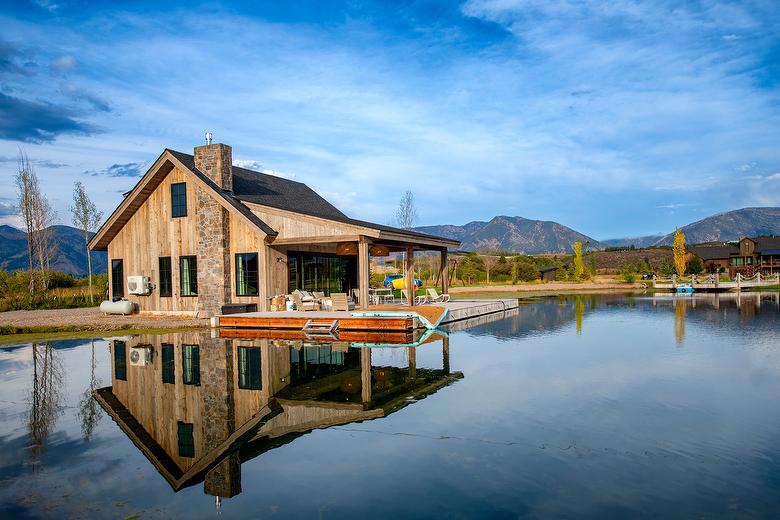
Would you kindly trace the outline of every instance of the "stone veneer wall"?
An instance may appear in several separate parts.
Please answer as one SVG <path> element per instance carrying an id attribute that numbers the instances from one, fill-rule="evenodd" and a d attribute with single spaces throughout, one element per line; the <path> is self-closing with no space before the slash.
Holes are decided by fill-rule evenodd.
<path id="1" fill-rule="evenodd" d="M 207 318 L 221 313 L 221 306 L 232 301 L 232 292 L 230 272 L 230 215 L 214 197 L 200 188 L 196 188 L 196 198 L 198 206 L 197 237 L 198 297 L 198 314 Z M 232 190 L 232 148 L 222 143 L 195 147 L 195 166 L 219 186 L 226 190 Z"/>

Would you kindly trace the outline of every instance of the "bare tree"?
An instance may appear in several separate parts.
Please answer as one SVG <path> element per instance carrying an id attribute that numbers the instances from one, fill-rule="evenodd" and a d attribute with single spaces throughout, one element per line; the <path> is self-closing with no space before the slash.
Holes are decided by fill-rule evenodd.
<path id="1" fill-rule="evenodd" d="M 401 199 L 395 214 L 395 221 L 399 228 L 406 229 L 412 229 L 418 218 L 414 198 L 412 191 L 407 190 Z"/>
<path id="2" fill-rule="evenodd" d="M 18 193 L 19 209 L 27 235 L 28 262 L 29 276 L 29 288 L 31 295 L 35 290 L 35 284 L 33 267 L 34 257 L 34 242 L 33 238 L 34 232 L 34 193 L 39 191 L 37 177 L 26 154 L 21 149 L 19 155 L 17 173 L 14 179 Z"/>
<path id="3" fill-rule="evenodd" d="M 414 196 L 411 190 L 407 190 L 404 194 L 395 213 L 395 221 L 397 226 L 403 229 L 412 229 L 418 217 L 414 201 Z M 406 253 L 404 252 L 402 256 L 405 271 L 407 264 Z"/>
<path id="4" fill-rule="evenodd" d="M 75 226 L 82 231 L 84 237 L 88 267 L 90 304 L 94 304 L 92 282 L 91 252 L 88 245 L 90 236 L 100 223 L 103 215 L 102 211 L 98 211 L 95 205 L 88 196 L 82 183 L 78 181 L 74 183 L 73 200 L 73 204 L 70 208 Z"/>
<path id="5" fill-rule="evenodd" d="M 62 390 L 64 383 L 64 373 L 62 364 L 57 355 L 55 350 L 48 342 L 32 344 L 33 374 L 33 384 L 29 398 L 28 427 L 30 435 L 30 452 L 36 467 L 40 461 L 40 456 L 45 449 L 48 435 L 52 430 L 61 411 Z"/>
<path id="6" fill-rule="evenodd" d="M 50 262 L 54 252 L 54 247 L 51 227 L 57 220 L 55 211 L 41 191 L 37 175 L 26 154 L 20 149 L 15 183 L 18 191 L 19 208 L 27 234 L 28 244 L 28 262 L 30 277 L 30 293 L 35 292 L 35 281 L 34 268 L 36 261 L 41 275 L 41 286 L 45 290 L 47 284 L 46 279 L 46 274 L 50 267 Z"/>
<path id="7" fill-rule="evenodd" d="M 483 261 L 485 266 L 486 272 L 486 284 L 489 285 L 490 283 L 490 274 L 491 270 L 497 261 L 496 257 L 488 254 L 483 257 Z"/>
<path id="8" fill-rule="evenodd" d="M 52 226 L 57 222 L 57 216 L 55 211 L 46 198 L 40 191 L 36 191 L 34 201 L 34 233 L 35 248 L 37 252 L 39 269 L 41 274 L 41 283 L 44 290 L 47 288 L 47 274 L 50 270 L 50 265 L 51 259 L 55 253 L 56 246 L 53 241 Z"/>
<path id="9" fill-rule="evenodd" d="M 101 417 L 99 407 L 94 395 L 95 391 L 102 382 L 96 375 L 96 365 L 95 348 L 94 339 L 91 342 L 91 375 L 89 384 L 82 395 L 79 405 L 77 414 L 81 423 L 82 433 L 84 440 L 88 441 Z"/>

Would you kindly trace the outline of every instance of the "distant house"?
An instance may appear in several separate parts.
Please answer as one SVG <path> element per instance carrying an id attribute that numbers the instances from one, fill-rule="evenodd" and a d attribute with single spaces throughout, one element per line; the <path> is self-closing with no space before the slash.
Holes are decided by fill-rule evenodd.
<path id="1" fill-rule="evenodd" d="M 411 259 L 414 251 L 438 251 L 441 256 L 441 272 L 447 272 L 447 248 L 457 248 L 461 243 L 453 240 L 350 218 L 305 184 L 234 166 L 232 162 L 232 148 L 222 143 L 195 147 L 194 156 L 166 148 L 90 241 L 90 250 L 108 251 L 108 271 L 111 297 L 127 297 L 137 303 L 141 311 L 169 313 L 192 313 L 206 317 L 220 314 L 223 304 L 256 304 L 259 310 L 268 310 L 270 298 L 299 289 L 321 291 L 325 294 L 358 291 L 358 304 L 362 307 L 368 303 L 369 255 L 382 256 L 403 251 Z M 440 276 L 446 287 L 448 277 Z"/>
<path id="2" fill-rule="evenodd" d="M 757 237 L 744 237 L 734 242 L 711 242 L 692 245 L 687 247 L 689 261 L 696 257 L 702 260 L 705 271 L 711 273 L 727 273 L 733 278 L 738 272 L 744 276 L 751 276 L 759 272 L 763 275 L 770 275 L 780 272 L 780 237 L 772 236 L 761 236 Z"/>
<path id="3" fill-rule="evenodd" d="M 557 274 L 558 266 L 547 266 L 539 268 L 540 279 L 545 282 L 551 281 L 555 281 Z"/>

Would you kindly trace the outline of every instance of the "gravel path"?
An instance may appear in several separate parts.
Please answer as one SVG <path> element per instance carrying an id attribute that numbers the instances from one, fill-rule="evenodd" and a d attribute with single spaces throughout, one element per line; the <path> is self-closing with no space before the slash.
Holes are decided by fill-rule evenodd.
<path id="1" fill-rule="evenodd" d="M 86 308 L 48 310 L 16 311 L 4 312 L 0 313 L 0 326 L 27 327 L 60 327 L 72 330 L 76 329 L 85 330 L 111 330 L 132 328 L 137 329 L 177 328 L 194 327 L 208 327 L 209 319 L 198 319 L 182 316 L 145 316 L 133 315 L 129 316 L 113 315 L 105 316 L 100 312 L 98 307 Z"/>

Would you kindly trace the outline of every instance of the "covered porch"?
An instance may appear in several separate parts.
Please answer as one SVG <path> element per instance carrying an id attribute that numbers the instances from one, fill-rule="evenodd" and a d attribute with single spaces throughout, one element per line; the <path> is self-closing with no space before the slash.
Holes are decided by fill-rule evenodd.
<path id="1" fill-rule="evenodd" d="M 408 237 L 381 231 L 378 236 L 354 235 L 313 236 L 275 239 L 268 245 L 272 251 L 271 258 L 276 257 L 271 285 L 277 294 L 289 294 L 296 290 L 324 292 L 328 297 L 331 293 L 345 293 L 356 296 L 355 309 L 367 310 L 372 303 L 380 303 L 371 295 L 370 278 L 370 257 L 385 257 L 402 253 L 404 260 L 403 264 L 404 288 L 413 288 L 415 277 L 415 254 L 421 252 L 432 252 L 438 255 L 439 259 L 435 286 L 445 293 L 449 290 L 448 248 L 458 245 L 455 241 L 410 232 Z M 407 292 L 411 296 L 405 304 L 415 306 L 414 289 Z"/>

